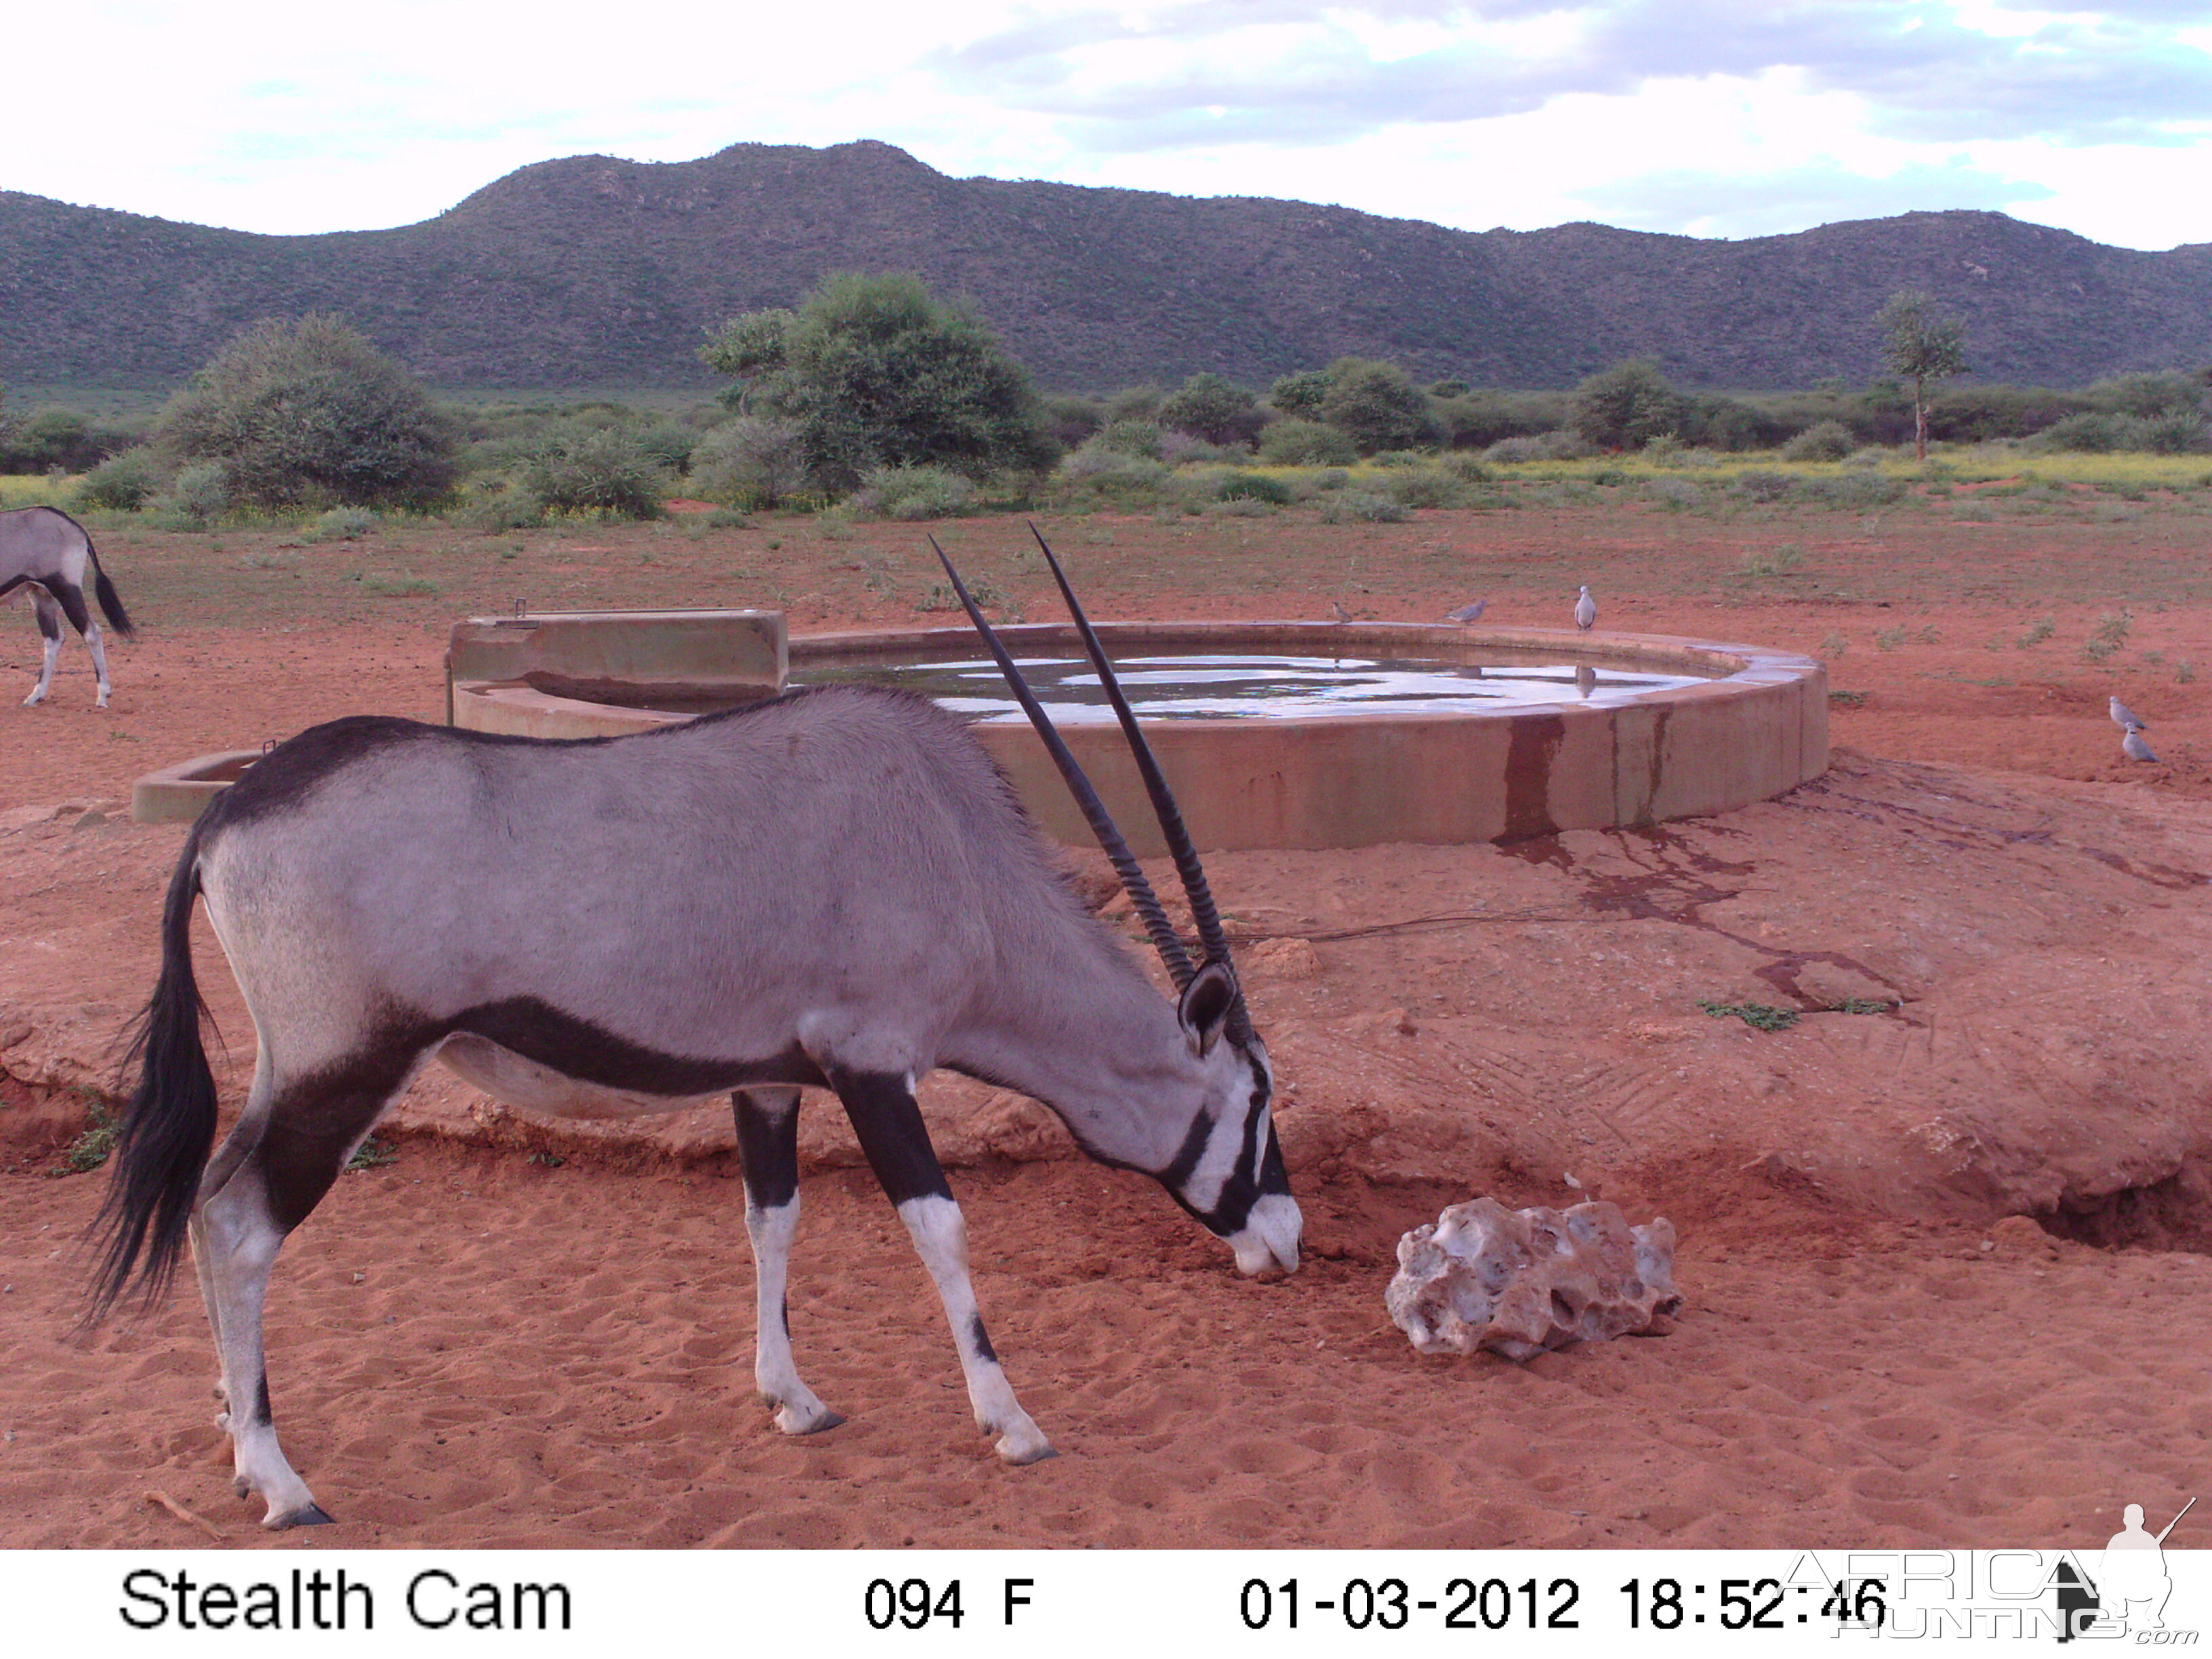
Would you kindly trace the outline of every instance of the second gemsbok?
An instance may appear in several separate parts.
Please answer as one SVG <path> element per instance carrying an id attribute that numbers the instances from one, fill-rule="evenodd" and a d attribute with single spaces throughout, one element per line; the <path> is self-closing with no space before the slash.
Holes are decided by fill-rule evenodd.
<path id="1" fill-rule="evenodd" d="M 1027 1093 L 1054 1109 L 1091 1158 L 1153 1176 L 1252 1273 L 1296 1267 L 1302 1226 L 1272 1123 L 1270 1064 L 1246 1017 L 1223 930 L 1164 785 L 1156 795 L 1200 934 L 1194 965 L 1088 787 L 1072 776 L 1180 990 L 1164 1000 L 1110 932 L 1073 897 L 1004 780 L 957 720 L 910 696 L 847 686 L 809 691 L 634 737 L 544 742 L 362 716 L 314 727 L 270 751 L 204 811 L 183 847 L 161 916 L 162 965 L 144 1028 L 143 1075 L 121 1123 L 94 1316 L 134 1285 L 157 1296 L 190 1243 L 217 1349 L 237 1492 L 262 1498 L 270 1528 L 329 1520 L 278 1444 L 264 1359 L 263 1304 L 276 1255 L 418 1067 L 434 1056 L 495 1096 L 538 1112 L 581 1117 L 655 1113 L 732 1091 L 757 1281 L 756 1385 L 784 1433 L 807 1434 L 839 1423 L 794 1364 L 783 1292 L 799 1209 L 795 1121 L 802 1085 L 834 1091 L 941 1297 L 975 1418 L 1010 1464 L 1051 1455 L 1050 1442 L 1020 1406 L 988 1338 L 968 1273 L 965 1229 L 915 1103 L 916 1080 L 940 1066 Z M 240 1121 L 214 1155 L 218 1093 L 204 1048 L 189 925 L 202 896 L 252 1017 L 259 1054 Z"/>

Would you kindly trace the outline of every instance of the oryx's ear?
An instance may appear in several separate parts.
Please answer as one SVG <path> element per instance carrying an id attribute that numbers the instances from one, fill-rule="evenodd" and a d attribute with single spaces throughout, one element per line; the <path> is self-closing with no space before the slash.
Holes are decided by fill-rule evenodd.
<path id="1" fill-rule="evenodd" d="M 1195 975 L 1181 994 L 1177 1014 L 1194 1055 L 1201 1057 L 1209 1053 L 1219 1038 L 1238 994 L 1234 972 L 1224 961 L 1211 959 Z"/>

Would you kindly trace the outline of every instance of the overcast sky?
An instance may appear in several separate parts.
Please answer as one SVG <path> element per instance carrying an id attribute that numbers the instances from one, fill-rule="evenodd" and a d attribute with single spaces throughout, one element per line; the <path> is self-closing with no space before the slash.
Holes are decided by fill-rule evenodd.
<path id="1" fill-rule="evenodd" d="M 1610 0 L 1557 6 L 1544 0 L 1387 0 L 1331 8 L 1273 0 L 1152 4 L 845 0 L 772 7 L 666 0 L 635 9 L 558 0 L 372 0 L 326 9 L 289 0 L 84 0 L 13 14 L 0 189 L 271 234 L 385 227 L 428 218 L 518 165 L 576 153 L 680 161 L 743 141 L 821 145 L 877 137 L 948 173 L 1322 201 L 1475 229 L 1590 220 L 1644 229 L 1739 238 L 1918 209 L 1990 208 L 2138 249 L 2212 240 L 2212 3 L 2137 0 L 2052 12 L 1972 0 Z"/>

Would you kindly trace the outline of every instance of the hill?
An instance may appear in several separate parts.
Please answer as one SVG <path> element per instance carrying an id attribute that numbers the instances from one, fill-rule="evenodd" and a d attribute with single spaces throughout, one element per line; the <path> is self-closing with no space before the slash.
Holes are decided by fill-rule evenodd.
<path id="1" fill-rule="evenodd" d="M 916 270 L 939 291 L 965 293 L 1047 387 L 1099 390 L 1212 370 L 1250 386 L 1347 353 L 1396 359 L 1418 376 L 1509 386 L 1564 386 L 1628 355 L 1653 354 L 1680 383 L 1753 389 L 1875 372 L 1874 312 L 1898 288 L 1925 288 L 1964 317 L 1978 377 L 2068 386 L 2118 371 L 2202 365 L 2212 337 L 2212 244 L 2142 253 L 1986 212 L 1914 213 L 1742 241 L 1704 240 L 1577 223 L 1533 232 L 1468 232 L 1287 200 L 1220 198 L 942 175 L 890 145 L 865 141 L 823 149 L 741 143 L 696 161 L 658 164 L 583 155 L 521 167 L 423 223 L 380 231 L 279 237 L 211 228 L 0 191 L 0 373 L 21 385 L 124 386 L 173 383 L 255 318 L 323 308 L 340 312 L 434 384 L 453 386 L 709 386 L 694 353 L 708 326 L 737 312 L 790 302 L 830 269 Z"/>

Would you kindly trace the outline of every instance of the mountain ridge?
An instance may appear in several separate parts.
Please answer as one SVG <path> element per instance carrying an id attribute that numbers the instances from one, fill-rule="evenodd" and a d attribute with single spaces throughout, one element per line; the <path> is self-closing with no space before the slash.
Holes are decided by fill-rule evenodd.
<path id="1" fill-rule="evenodd" d="M 1874 312 L 1898 288 L 1925 288 L 1966 320 L 1970 362 L 1979 378 L 2069 386 L 2113 372 L 2201 366 L 2212 346 L 2212 244 L 2145 253 L 1984 211 L 1919 212 L 1728 242 L 1580 222 L 1531 231 L 1468 232 L 1328 205 L 1260 197 L 1201 197 L 939 173 L 894 146 L 865 140 L 823 149 L 739 143 L 693 161 L 653 163 L 586 155 L 532 163 L 478 188 L 434 218 L 389 229 L 270 237 L 0 192 L 0 375 L 42 385 L 151 386 L 179 380 L 258 316 L 337 310 L 435 386 L 712 387 L 695 354 L 711 325 L 741 311 L 792 303 L 828 270 L 915 270 L 941 293 L 965 295 L 1046 387 L 1098 391 L 1211 370 L 1250 386 L 1347 354 L 1393 359 L 1416 374 L 1504 386 L 1565 386 L 1624 356 L 1653 355 L 1680 384 L 1756 390 L 1877 371 Z"/>

